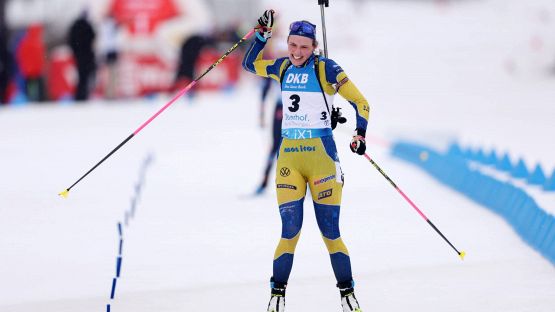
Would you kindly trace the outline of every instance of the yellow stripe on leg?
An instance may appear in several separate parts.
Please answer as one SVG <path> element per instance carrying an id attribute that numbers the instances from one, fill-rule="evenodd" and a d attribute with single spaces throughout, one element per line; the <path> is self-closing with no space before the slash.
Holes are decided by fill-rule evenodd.
<path id="1" fill-rule="evenodd" d="M 281 256 L 286 253 L 293 254 L 294 254 L 295 249 L 300 236 L 300 230 L 299 232 L 296 236 L 291 239 L 281 238 L 274 255 L 274 260 L 278 259 Z"/>
<path id="2" fill-rule="evenodd" d="M 337 238 L 332 240 L 322 236 L 327 248 L 330 255 L 333 254 L 340 252 L 348 256 L 349 254 L 347 248 L 340 237 Z"/>

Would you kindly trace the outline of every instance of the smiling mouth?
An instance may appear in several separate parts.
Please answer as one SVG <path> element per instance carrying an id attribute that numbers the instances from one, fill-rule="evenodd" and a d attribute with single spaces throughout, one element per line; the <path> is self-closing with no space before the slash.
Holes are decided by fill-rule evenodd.
<path id="1" fill-rule="evenodd" d="M 291 56 L 296 60 L 298 60 L 302 59 L 302 56 L 298 56 L 298 57 L 294 55 Z"/>

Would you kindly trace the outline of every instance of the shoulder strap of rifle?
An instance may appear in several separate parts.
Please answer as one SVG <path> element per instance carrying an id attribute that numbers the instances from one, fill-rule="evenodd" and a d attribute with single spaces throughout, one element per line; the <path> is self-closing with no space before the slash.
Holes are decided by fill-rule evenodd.
<path id="1" fill-rule="evenodd" d="M 314 63 L 314 67 L 317 80 L 320 87 L 320 89 L 324 99 L 328 113 L 329 114 L 331 114 L 331 111 L 327 101 L 327 97 L 325 95 L 324 90 L 321 83 L 320 79 L 319 70 L 319 55 L 315 55 Z"/>
<path id="2" fill-rule="evenodd" d="M 284 79 L 285 73 L 289 67 L 290 67 L 291 63 L 289 59 L 286 59 L 285 61 L 285 65 L 283 70 L 280 74 L 280 89 L 282 85 Z"/>

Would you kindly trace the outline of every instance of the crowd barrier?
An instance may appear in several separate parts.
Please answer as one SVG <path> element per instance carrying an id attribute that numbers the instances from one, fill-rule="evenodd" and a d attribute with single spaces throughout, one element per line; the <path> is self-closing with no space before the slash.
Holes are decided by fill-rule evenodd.
<path id="1" fill-rule="evenodd" d="M 540 207 L 536 202 L 526 191 L 510 182 L 504 181 L 483 173 L 471 163 L 476 162 L 494 167 L 498 170 L 507 172 L 513 177 L 522 179 L 532 185 L 541 185 L 546 192 L 554 191 L 555 170 L 550 177 L 546 178 L 540 165 L 536 166 L 535 170 L 529 173 L 522 158 L 513 166 L 508 155 L 497 157 L 496 151 L 491 151 L 488 155 L 480 149 L 476 151 L 469 150 L 463 151 L 458 144 L 453 143 L 447 152 L 441 153 L 429 147 L 409 142 L 398 142 L 393 145 L 392 152 L 394 156 L 418 166 L 443 183 L 465 195 L 476 202 L 488 208 L 503 217 L 525 241 L 555 265 L 555 217 Z"/>

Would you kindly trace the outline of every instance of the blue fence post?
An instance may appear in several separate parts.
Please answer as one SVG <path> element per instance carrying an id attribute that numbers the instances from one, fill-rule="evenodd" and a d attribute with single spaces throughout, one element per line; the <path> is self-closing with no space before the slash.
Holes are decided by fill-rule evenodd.
<path id="1" fill-rule="evenodd" d="M 112 286 L 110 295 L 110 299 L 114 299 L 116 287 L 116 283 L 117 279 L 115 278 L 113 278 Z"/>

